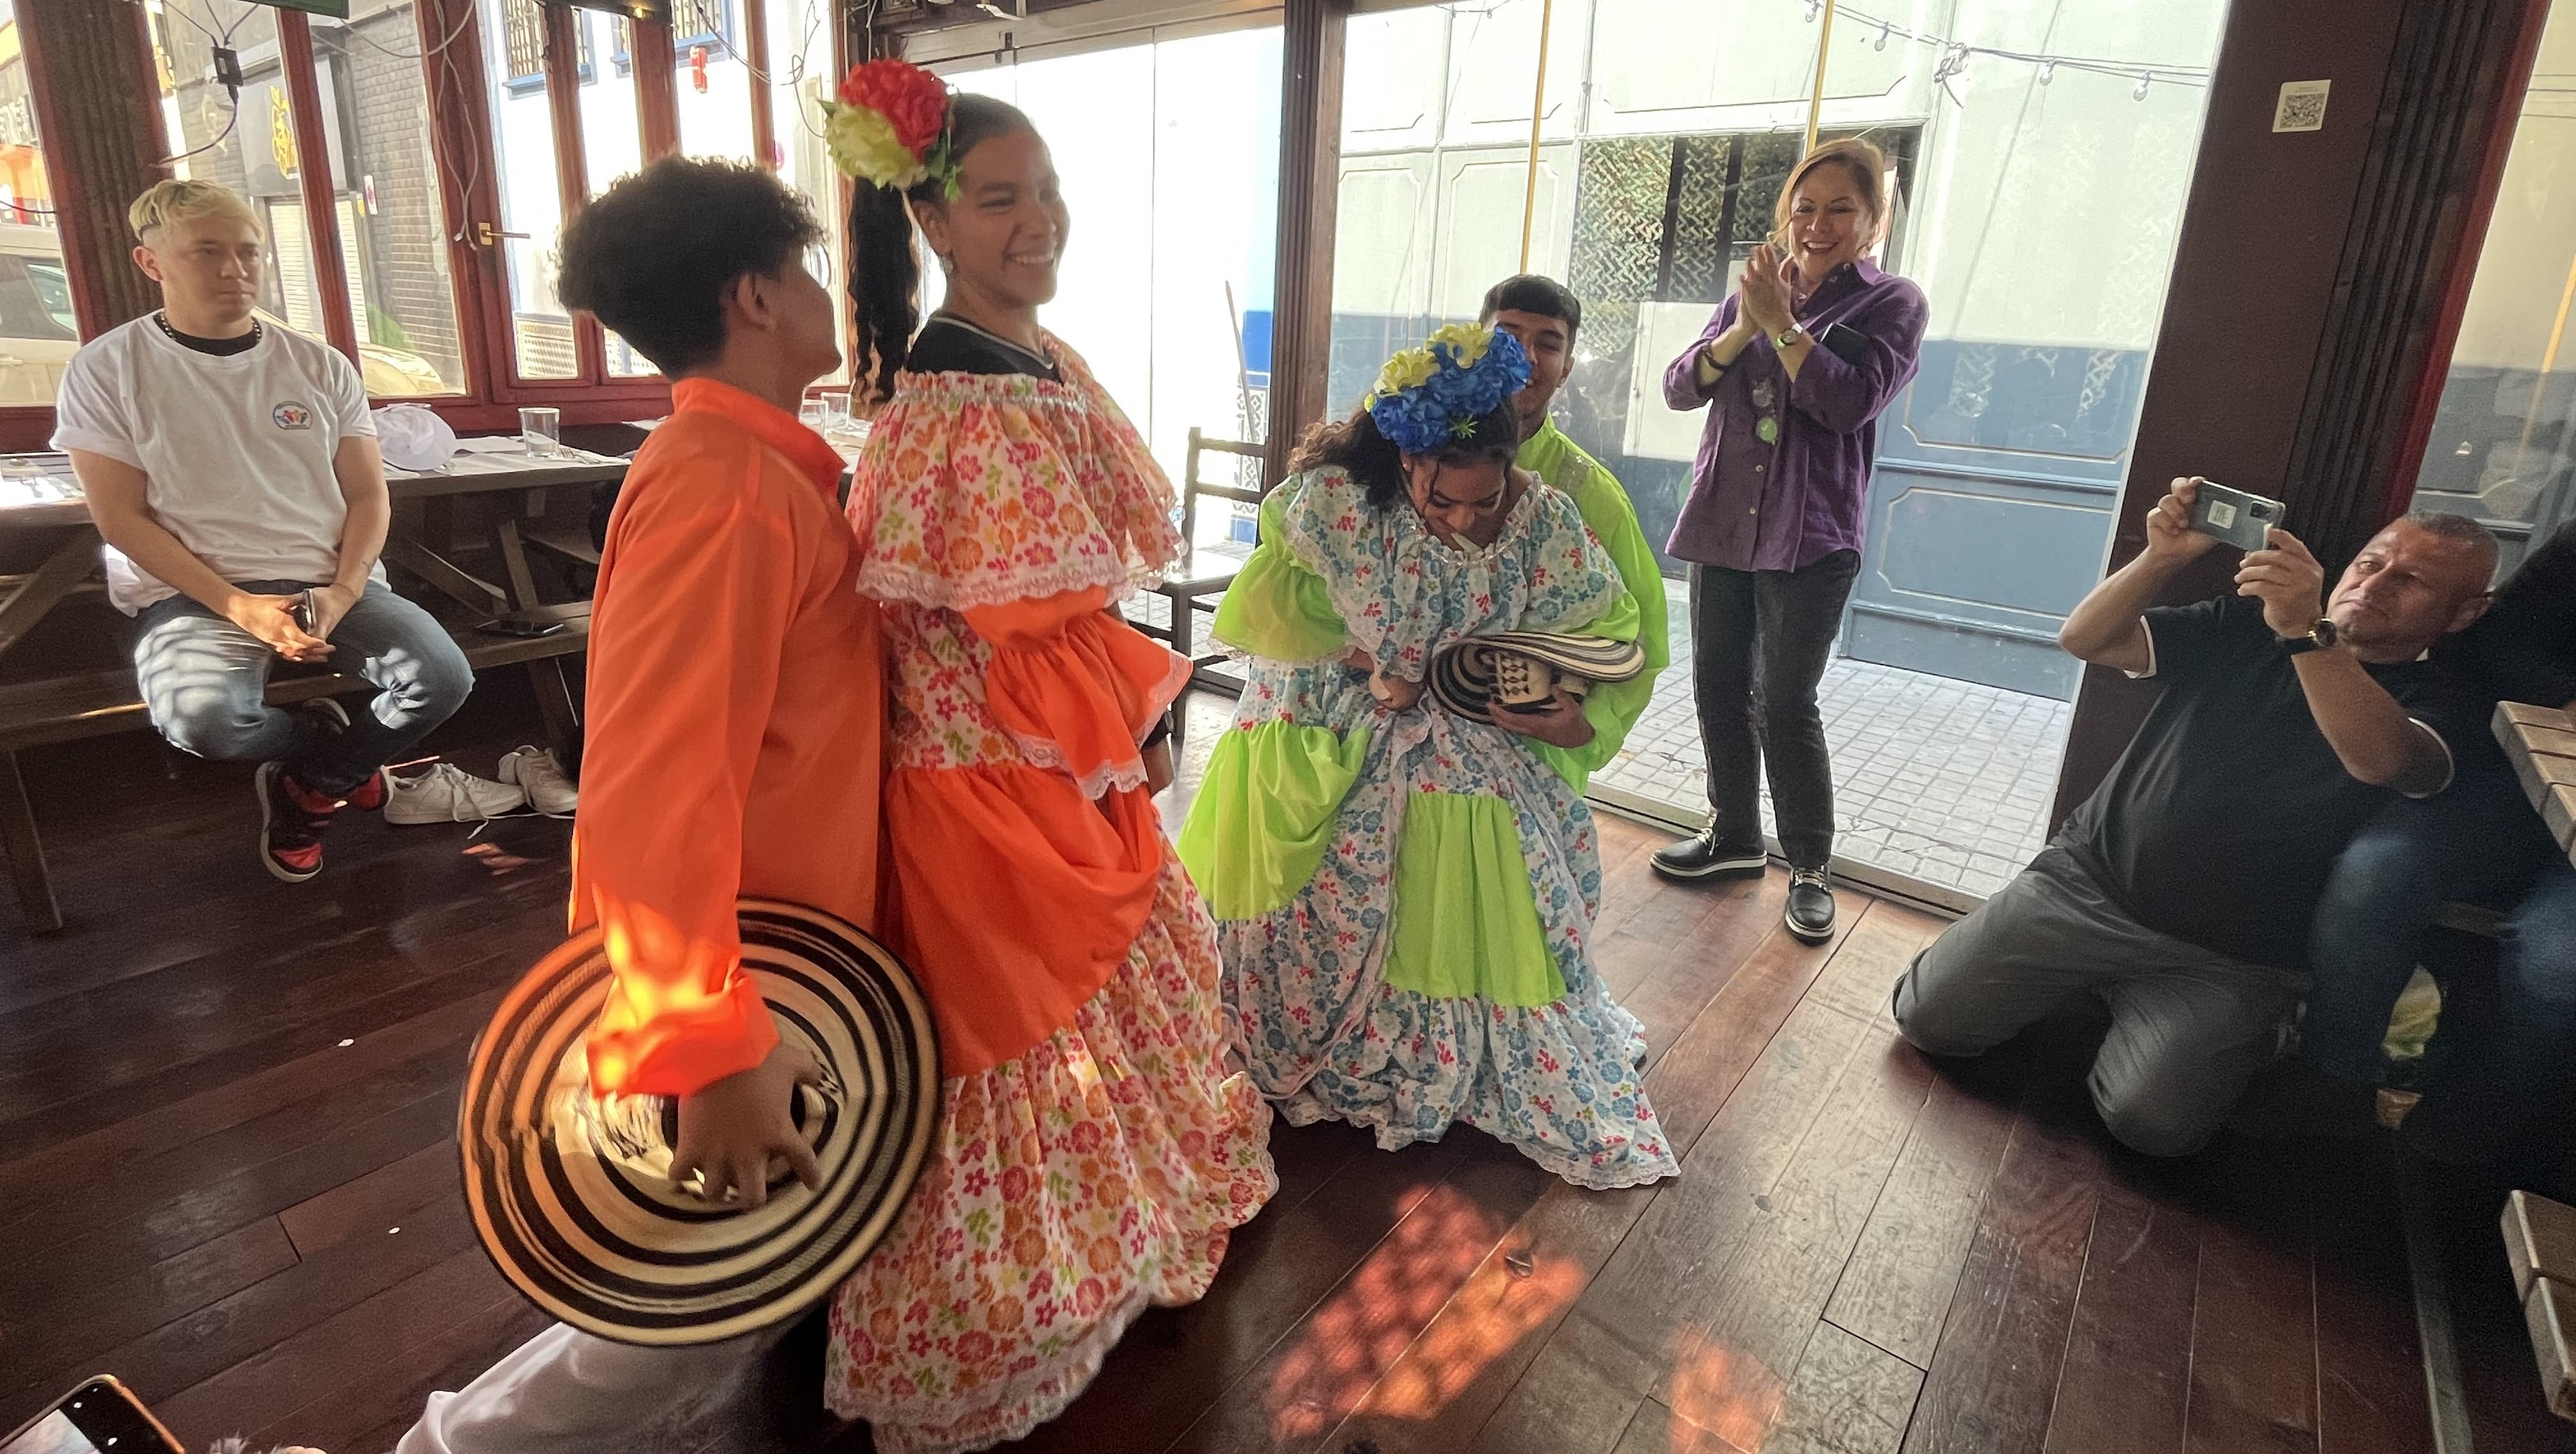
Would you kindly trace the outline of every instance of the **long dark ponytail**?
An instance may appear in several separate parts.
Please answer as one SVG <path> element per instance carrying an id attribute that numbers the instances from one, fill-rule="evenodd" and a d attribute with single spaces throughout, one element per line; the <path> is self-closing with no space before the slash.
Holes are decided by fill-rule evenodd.
<path id="1" fill-rule="evenodd" d="M 888 399 L 919 322 L 920 265 L 913 234 L 912 203 L 945 204 L 945 180 L 934 176 L 902 191 L 854 180 L 849 220 L 851 246 L 849 292 L 854 318 L 853 370 L 868 403 Z M 959 92 L 951 97 L 948 114 L 949 156 L 960 165 L 978 144 L 995 136 L 1036 131 L 1028 117 L 1015 106 L 983 95 Z"/>
<path id="2" fill-rule="evenodd" d="M 1342 468 L 1361 485 L 1366 503 L 1383 511 L 1407 500 L 1402 450 L 1378 428 L 1370 411 L 1362 407 L 1343 420 L 1320 422 L 1310 428 L 1291 457 L 1291 473 L 1334 467 Z M 1436 451 L 1443 464 L 1464 465 L 1491 459 L 1512 460 L 1519 449 L 1519 420 L 1508 400 Z"/>

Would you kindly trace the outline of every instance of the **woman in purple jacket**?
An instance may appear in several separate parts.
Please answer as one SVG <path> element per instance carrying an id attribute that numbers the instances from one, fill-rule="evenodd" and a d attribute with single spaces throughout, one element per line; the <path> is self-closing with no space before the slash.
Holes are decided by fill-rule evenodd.
<path id="1" fill-rule="evenodd" d="M 1704 834 L 1655 854 L 1653 867 L 1670 878 L 1695 879 L 1763 873 L 1757 775 L 1767 766 L 1780 840 L 1792 871 L 1785 924 L 1803 940 L 1828 939 L 1835 920 L 1828 870 L 1834 827 L 1831 768 L 1815 695 L 1859 564 L 1877 416 L 1914 376 L 1928 309 L 1920 289 L 1867 260 L 1885 233 L 1889 211 L 1884 154 L 1869 142 L 1851 138 L 1822 144 L 1801 159 L 1780 194 L 1773 237 L 1753 253 L 1737 291 L 1665 377 L 1667 403 L 1682 411 L 1710 405 L 1689 495 L 1671 538 L 1668 553 L 1689 563 L 1694 677 L 1713 819 Z"/>

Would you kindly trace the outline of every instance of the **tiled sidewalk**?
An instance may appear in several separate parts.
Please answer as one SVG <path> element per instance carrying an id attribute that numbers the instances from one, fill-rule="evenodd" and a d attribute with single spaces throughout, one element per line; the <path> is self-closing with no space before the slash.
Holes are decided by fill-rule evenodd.
<path id="1" fill-rule="evenodd" d="M 2039 849 L 2072 709 L 2067 703 L 1870 663 L 1836 658 L 1826 673 L 1819 698 L 1837 777 L 1838 856 L 1982 898 L 2004 885 Z M 1705 819 L 1704 762 L 1690 689 L 1688 616 L 1682 583 L 1669 581 L 1675 665 L 1662 674 L 1655 698 L 1616 760 L 1595 776 L 1594 783 L 1662 805 L 1664 817 L 1695 822 Z M 1232 701 L 1205 693 L 1194 696 L 1177 789 L 1165 800 L 1166 816 L 1175 828 L 1216 736 L 1231 716 Z M 1771 827 L 1767 787 L 1764 793 L 1765 827 Z"/>
<path id="2" fill-rule="evenodd" d="M 1826 672 L 1819 700 L 1835 769 L 1839 855 L 1981 897 L 2000 887 L 2039 849 L 2072 709 L 2068 703 L 1839 657 Z M 1653 702 L 1617 758 L 1593 781 L 1673 807 L 1677 818 L 1705 819 L 1704 761 L 1690 689 L 1688 604 L 1682 583 L 1668 581 L 1675 664 L 1662 675 Z M 1764 791 L 1765 831 L 1771 827 L 1768 787 Z"/>

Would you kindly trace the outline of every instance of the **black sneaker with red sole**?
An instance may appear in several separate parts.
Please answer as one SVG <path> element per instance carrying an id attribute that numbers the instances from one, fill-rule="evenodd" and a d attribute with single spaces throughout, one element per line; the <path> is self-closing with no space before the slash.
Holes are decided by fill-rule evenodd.
<path id="1" fill-rule="evenodd" d="M 389 794 L 383 771 L 379 769 L 347 793 L 341 800 L 342 805 L 368 812 L 382 810 Z M 304 710 L 324 725 L 325 729 L 335 735 L 348 729 L 350 721 L 345 709 L 336 701 L 326 697 L 306 704 Z"/>
<path id="2" fill-rule="evenodd" d="M 384 772 L 380 768 L 350 791 L 342 801 L 343 805 L 369 812 L 381 810 L 387 801 L 388 793 Z"/>
<path id="3" fill-rule="evenodd" d="M 321 840 L 341 802 L 306 789 L 289 775 L 281 762 L 262 763 L 254 779 L 261 808 L 261 861 L 269 873 L 283 882 L 298 883 L 309 881 L 321 871 L 323 857 Z"/>

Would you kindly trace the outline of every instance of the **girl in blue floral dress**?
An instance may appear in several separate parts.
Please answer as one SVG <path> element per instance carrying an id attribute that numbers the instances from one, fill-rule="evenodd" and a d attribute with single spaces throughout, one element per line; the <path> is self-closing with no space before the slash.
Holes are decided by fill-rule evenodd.
<path id="1" fill-rule="evenodd" d="M 1224 991 L 1253 1080 L 1299 1125 L 1329 1117 L 1371 1127 L 1385 1149 L 1440 1137 L 1454 1121 L 1480 1127 L 1575 1184 L 1603 1189 L 1657 1181 L 1678 1169 L 1640 1083 L 1643 1029 L 1603 988 L 1589 952 L 1601 881 L 1595 830 L 1572 755 L 1592 734 L 1575 697 L 1560 693 L 1545 712 L 1456 716 L 1422 694 L 1432 657 L 1467 635 L 1536 630 L 1633 640 L 1640 615 L 1572 500 L 1512 466 L 1519 430 L 1506 399 L 1527 380 L 1527 359 L 1510 336 L 1462 325 L 1391 361 L 1359 413 L 1308 438 L 1292 474 L 1262 506 L 1262 543 L 1220 605 L 1214 634 L 1251 658 L 1250 687 L 1211 760 L 1178 848 L 1219 922 Z"/>

